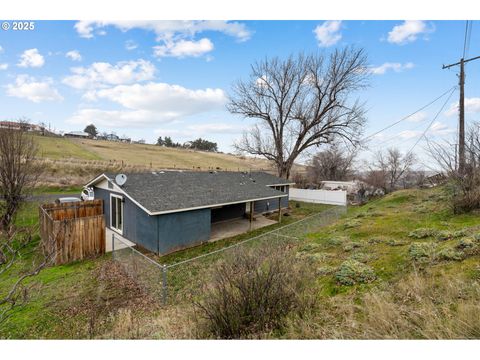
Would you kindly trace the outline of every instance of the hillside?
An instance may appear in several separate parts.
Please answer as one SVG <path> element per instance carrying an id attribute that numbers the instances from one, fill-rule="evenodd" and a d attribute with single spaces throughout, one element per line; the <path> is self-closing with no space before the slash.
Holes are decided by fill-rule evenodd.
<path id="1" fill-rule="evenodd" d="M 99 173 L 106 171 L 122 171 L 126 172 L 161 169 L 172 169 L 236 171 L 262 170 L 274 173 L 274 169 L 268 160 L 244 156 L 236 156 L 232 154 L 216 153 L 184 149 L 163 147 L 146 144 L 132 144 L 108 141 L 34 136 L 39 145 L 39 161 L 43 161 L 46 172 L 41 179 L 41 185 L 50 186 L 81 185 Z M 306 167 L 296 164 L 293 171 L 304 172 Z"/>
<path id="2" fill-rule="evenodd" d="M 432 189 L 399 191 L 360 207 L 350 207 L 347 214 L 327 227 L 319 228 L 311 227 L 300 239 L 286 247 L 306 270 L 303 274 L 309 285 L 304 297 L 307 311 L 300 316 L 293 311 L 284 321 L 281 329 L 274 332 L 256 333 L 251 336 L 266 338 L 363 339 L 393 339 L 480 338 L 480 314 L 477 307 L 480 297 L 480 218 L 478 214 L 454 215 L 450 209 L 443 188 Z M 195 293 L 193 298 L 188 293 L 211 280 L 212 265 L 205 262 L 202 267 L 183 267 L 188 280 L 176 283 L 179 296 L 164 308 L 152 305 L 158 302 L 121 277 L 106 256 L 97 259 L 46 269 L 32 281 L 34 292 L 29 304 L 10 319 L 3 337 L 96 338 L 186 338 L 206 336 L 198 332 L 195 310 L 192 299 L 201 299 L 204 292 Z M 323 208 L 300 203 L 291 202 L 292 214 L 286 221 L 290 222 Z M 189 258 L 222 245 L 216 243 L 173 254 L 168 258 L 168 262 Z M 12 274 L 23 272 L 19 266 L 0 278 L 0 293 L 12 280 Z M 27 223 L 37 215 L 34 211 L 24 210 L 22 222 Z M 244 239 L 244 236 L 230 240 L 227 244 Z"/>

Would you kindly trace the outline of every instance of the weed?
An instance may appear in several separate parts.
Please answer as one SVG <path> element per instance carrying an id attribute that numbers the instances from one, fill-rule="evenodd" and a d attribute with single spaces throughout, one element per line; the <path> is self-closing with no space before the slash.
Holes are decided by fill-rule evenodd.
<path id="1" fill-rule="evenodd" d="M 335 275 L 337 282 L 343 285 L 351 286 L 357 283 L 368 283 L 374 281 L 376 277 L 374 270 L 370 267 L 358 261 L 350 259 L 342 263 Z"/>
<path id="2" fill-rule="evenodd" d="M 415 242 L 410 245 L 409 250 L 409 255 L 414 261 L 421 262 L 427 262 L 433 260 L 435 255 L 435 249 L 436 247 L 434 243 L 422 242 Z"/>
<path id="3" fill-rule="evenodd" d="M 437 232 L 437 230 L 432 228 L 418 228 L 411 232 L 410 232 L 408 236 L 412 238 L 421 239 L 435 236 Z"/>

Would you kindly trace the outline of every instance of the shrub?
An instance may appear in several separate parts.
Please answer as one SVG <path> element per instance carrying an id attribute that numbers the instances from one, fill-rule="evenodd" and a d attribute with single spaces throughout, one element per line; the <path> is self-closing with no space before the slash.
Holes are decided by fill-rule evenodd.
<path id="1" fill-rule="evenodd" d="M 352 219 L 345 222 L 343 227 L 344 229 L 348 229 L 356 227 L 358 227 L 362 224 L 361 223 L 358 219 Z"/>
<path id="2" fill-rule="evenodd" d="M 463 238 L 459 240 L 456 247 L 458 248 L 456 249 L 466 249 L 473 248 L 475 245 L 475 243 L 473 239 L 469 238 Z"/>
<path id="3" fill-rule="evenodd" d="M 392 239 L 387 242 L 387 245 L 392 246 L 401 246 L 406 245 L 406 242 L 398 240 Z"/>
<path id="4" fill-rule="evenodd" d="M 463 229 L 455 231 L 452 235 L 453 238 L 460 238 L 464 237 L 468 235 L 466 229 Z"/>
<path id="5" fill-rule="evenodd" d="M 372 238 L 371 238 L 366 241 L 370 244 L 376 244 L 383 243 L 384 241 L 384 239 L 376 237 Z"/>
<path id="6" fill-rule="evenodd" d="M 304 244 L 298 251 L 305 252 L 311 251 L 316 249 L 321 245 L 317 243 L 306 243 L 308 244 Z"/>
<path id="7" fill-rule="evenodd" d="M 453 236 L 452 232 L 447 230 L 442 230 L 437 233 L 435 237 L 438 241 L 445 241 L 450 240 Z"/>
<path id="8" fill-rule="evenodd" d="M 408 236 L 412 238 L 421 239 L 435 236 L 437 232 L 438 231 L 432 228 L 418 228 L 411 232 L 410 232 Z"/>
<path id="9" fill-rule="evenodd" d="M 374 281 L 376 277 L 374 270 L 370 267 L 358 261 L 350 259 L 342 263 L 335 275 L 337 282 L 341 284 L 350 286 L 359 283 L 368 283 Z"/>
<path id="10" fill-rule="evenodd" d="M 373 255 L 365 253 L 359 252 L 355 253 L 350 256 L 350 259 L 355 260 L 362 263 L 365 263 L 372 259 Z"/>
<path id="11" fill-rule="evenodd" d="M 337 246 L 342 244 L 348 241 L 348 238 L 346 237 L 340 236 L 342 237 L 334 237 L 327 239 L 326 244 L 327 242 L 327 245 Z"/>
<path id="12" fill-rule="evenodd" d="M 362 245 L 361 243 L 357 242 L 349 242 L 345 244 L 344 243 L 343 249 L 344 251 L 349 252 L 353 250 L 361 247 Z"/>
<path id="13" fill-rule="evenodd" d="M 270 247 L 254 248 L 256 249 L 239 249 L 224 261 L 213 268 L 211 282 L 204 288 L 202 300 L 196 304 L 202 316 L 198 320 L 200 331 L 204 331 L 207 336 L 229 339 L 258 337 L 267 332 L 276 330 L 282 327 L 285 317 L 294 310 L 301 311 L 304 294 L 310 279 L 308 275 L 313 271 L 304 270 L 290 253 L 280 247 Z"/>
<path id="14" fill-rule="evenodd" d="M 409 256 L 415 261 L 422 262 L 426 262 L 432 260 L 433 260 L 435 253 L 435 244 L 433 243 L 421 242 L 415 242 L 410 245 L 409 250 Z"/>
<path id="15" fill-rule="evenodd" d="M 458 251 L 452 248 L 446 248 L 439 251 L 437 255 L 439 259 L 448 261 L 453 260 L 458 261 L 463 260 L 464 256 L 464 252 Z"/>
<path id="16" fill-rule="evenodd" d="M 336 268 L 332 266 L 322 266 L 317 268 L 316 273 L 317 276 L 324 276 L 333 274 L 336 270 Z"/>

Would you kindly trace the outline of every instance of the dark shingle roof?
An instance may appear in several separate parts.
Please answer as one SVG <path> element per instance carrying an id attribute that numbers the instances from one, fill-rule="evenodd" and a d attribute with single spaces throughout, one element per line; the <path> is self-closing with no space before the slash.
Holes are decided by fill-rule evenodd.
<path id="1" fill-rule="evenodd" d="M 121 188 L 131 197 L 145 208 L 152 213 L 163 212 L 172 212 L 176 210 L 198 208 L 265 198 L 285 197 L 285 193 L 270 188 L 266 185 L 283 184 L 288 184 L 289 182 L 269 174 L 258 172 L 253 173 L 231 172 L 198 172 L 176 171 L 133 173 L 127 174 L 127 181 Z M 115 174 L 104 174 L 114 182 Z"/>

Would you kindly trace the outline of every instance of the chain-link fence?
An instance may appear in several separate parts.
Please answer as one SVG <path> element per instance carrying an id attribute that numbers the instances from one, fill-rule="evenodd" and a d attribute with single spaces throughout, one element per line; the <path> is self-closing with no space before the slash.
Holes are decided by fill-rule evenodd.
<path id="1" fill-rule="evenodd" d="M 125 274 L 131 278 L 154 298 L 161 299 L 164 304 L 167 302 L 167 267 L 158 263 L 140 252 L 134 248 L 115 234 L 112 234 L 111 240 L 112 244 L 112 256 L 113 260 L 121 264 Z"/>
<path id="2" fill-rule="evenodd" d="M 162 300 L 163 304 L 182 299 L 193 294 L 198 293 L 208 277 L 210 269 L 230 255 L 237 249 L 250 247 L 275 245 L 279 246 L 290 246 L 296 244 L 303 235 L 313 232 L 333 222 L 346 212 L 346 206 L 335 206 L 325 211 L 312 215 L 300 220 L 273 230 L 207 253 L 168 265 L 163 265 L 156 262 L 132 247 L 115 235 L 112 235 L 112 255 L 114 259 L 122 264 L 126 274 L 130 276 L 150 293 Z"/>

